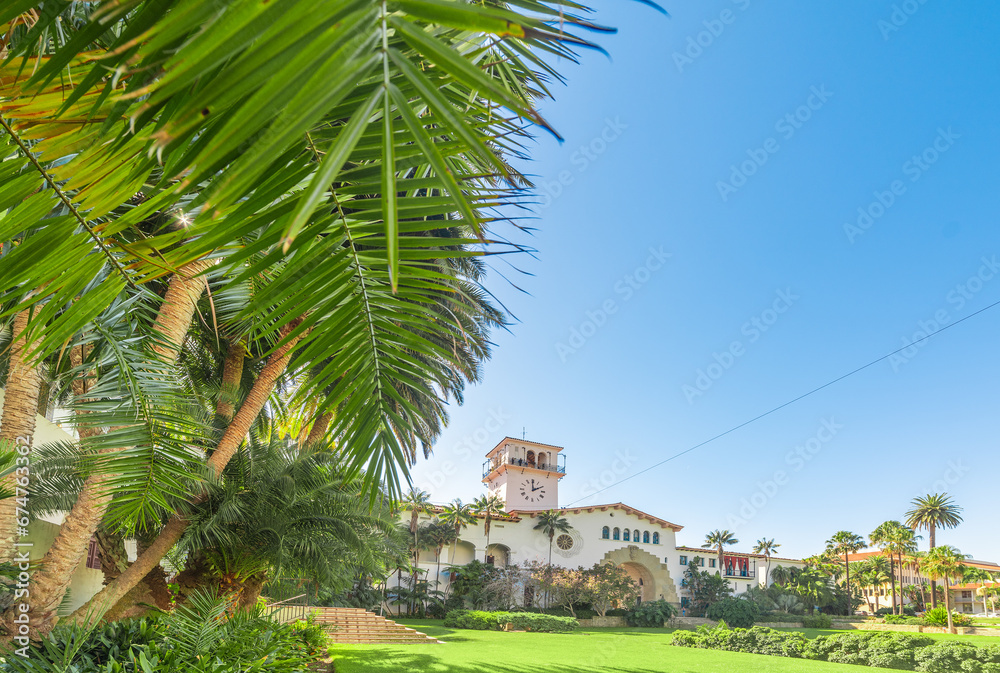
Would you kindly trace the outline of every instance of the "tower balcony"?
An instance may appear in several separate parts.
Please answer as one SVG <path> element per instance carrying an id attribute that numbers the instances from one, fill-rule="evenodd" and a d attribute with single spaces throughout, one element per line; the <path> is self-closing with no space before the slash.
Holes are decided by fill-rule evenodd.
<path id="1" fill-rule="evenodd" d="M 500 471 L 508 467 L 524 468 L 560 474 L 566 474 L 565 455 L 558 454 L 557 462 L 542 462 L 528 458 L 524 458 L 508 457 L 505 459 L 501 457 L 495 457 L 484 462 L 483 467 L 483 479 L 492 473 Z"/>

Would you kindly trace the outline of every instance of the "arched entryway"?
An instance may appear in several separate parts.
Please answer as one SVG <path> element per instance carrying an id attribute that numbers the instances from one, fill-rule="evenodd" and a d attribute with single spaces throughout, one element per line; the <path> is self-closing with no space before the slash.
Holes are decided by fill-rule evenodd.
<path id="1" fill-rule="evenodd" d="M 641 581 L 643 601 L 656 600 L 662 599 L 679 606 L 678 590 L 666 564 L 660 562 L 659 558 L 636 546 L 630 545 L 606 553 L 601 562 L 615 564 L 623 567 L 634 580 Z"/>
<path id="2" fill-rule="evenodd" d="M 643 565 L 633 562 L 628 562 L 621 565 L 632 579 L 641 587 L 641 600 L 643 602 L 656 600 L 655 589 L 655 581 L 650 571 Z"/>

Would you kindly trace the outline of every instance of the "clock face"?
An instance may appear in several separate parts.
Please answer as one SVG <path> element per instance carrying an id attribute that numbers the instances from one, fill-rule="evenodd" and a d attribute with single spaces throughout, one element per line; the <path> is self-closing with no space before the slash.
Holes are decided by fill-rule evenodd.
<path id="1" fill-rule="evenodd" d="M 531 504 L 539 501 L 544 497 L 546 493 L 544 484 L 534 479 L 524 479 L 520 485 L 520 493 L 523 499 Z"/>

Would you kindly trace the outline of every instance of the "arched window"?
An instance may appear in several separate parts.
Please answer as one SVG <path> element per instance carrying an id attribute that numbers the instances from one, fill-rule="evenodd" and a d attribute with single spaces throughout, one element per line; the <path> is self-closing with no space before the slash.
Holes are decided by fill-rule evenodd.
<path id="1" fill-rule="evenodd" d="M 547 454 L 544 452 L 540 452 L 537 459 L 538 463 L 538 467 L 541 469 L 545 469 L 547 465 Z"/>
<path id="2" fill-rule="evenodd" d="M 633 533 L 633 541 L 638 542 L 639 542 L 640 538 L 640 534 L 638 530 L 636 528 Z"/>
<path id="3" fill-rule="evenodd" d="M 528 466 L 535 466 L 536 462 L 535 455 L 534 451 L 528 450 L 526 458 L 527 458 L 526 462 Z"/>
<path id="4" fill-rule="evenodd" d="M 620 529 L 616 527 L 616 528 L 613 529 L 613 540 L 619 540 L 620 538 Z"/>
<path id="5" fill-rule="evenodd" d="M 659 532 L 654 532 L 652 538 L 652 543 L 655 544 L 660 544 L 659 536 Z"/>
<path id="6" fill-rule="evenodd" d="M 604 526 L 602 530 L 602 539 L 609 539 L 610 537 L 610 530 L 608 526 Z"/>
<path id="7" fill-rule="evenodd" d="M 650 536 L 648 531 L 644 531 L 643 534 L 643 543 L 649 544 L 650 540 Z"/>
<path id="8" fill-rule="evenodd" d="M 630 530 L 626 528 L 625 530 L 624 528 L 624 535 L 623 540 L 626 541 L 630 541 Z"/>

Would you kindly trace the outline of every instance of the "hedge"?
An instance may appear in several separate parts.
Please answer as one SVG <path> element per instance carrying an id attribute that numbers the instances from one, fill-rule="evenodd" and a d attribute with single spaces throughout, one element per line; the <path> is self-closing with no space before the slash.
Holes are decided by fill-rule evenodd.
<path id="1" fill-rule="evenodd" d="M 754 627 L 750 629 L 731 629 L 725 628 L 703 629 L 698 632 L 675 632 L 672 645 L 788 657 L 930 673 L 1000 673 L 1000 645 L 978 646 L 953 640 L 937 641 L 926 636 L 878 632 L 846 633 L 819 637 L 809 641 L 802 633 L 777 631 L 763 627 Z"/>
<path id="2" fill-rule="evenodd" d="M 518 630 L 541 632 L 565 632 L 574 630 L 579 627 L 579 622 L 575 618 L 526 612 L 497 612 L 454 610 L 447 614 L 444 623 L 444 627 L 478 630 L 501 630 L 508 625 Z"/>

